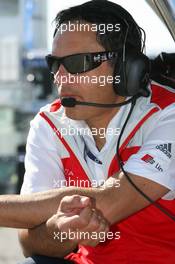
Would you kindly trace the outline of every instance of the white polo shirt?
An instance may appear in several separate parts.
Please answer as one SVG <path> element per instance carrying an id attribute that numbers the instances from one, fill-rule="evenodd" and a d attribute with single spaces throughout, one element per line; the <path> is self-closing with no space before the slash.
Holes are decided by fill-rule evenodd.
<path id="1" fill-rule="evenodd" d="M 127 172 L 152 180 L 170 189 L 170 192 L 163 199 L 175 199 L 175 103 L 171 105 L 159 111 L 152 116 L 147 121 L 136 134 L 129 144 L 132 146 L 137 145 L 141 146 L 140 150 L 129 158 L 124 167 Z M 21 193 L 29 193 L 43 191 L 60 187 L 60 182 L 65 183 L 64 171 L 61 159 L 64 150 L 54 132 L 45 120 L 39 114 L 32 120 L 27 143 L 25 162 L 26 171 L 22 188 Z M 109 166 L 108 159 L 109 155 L 114 156 L 116 152 L 116 148 L 119 134 L 131 107 L 130 104 L 121 107 L 119 111 L 110 122 L 106 130 L 114 133 L 106 133 L 106 142 L 103 148 L 99 151 L 96 146 L 94 139 L 90 132 L 83 135 L 71 135 L 74 139 L 77 148 L 79 148 L 93 177 L 99 184 L 103 181 L 107 179 L 107 169 Z M 138 99 L 132 115 L 128 123 L 128 127 L 133 126 L 137 123 L 140 117 L 155 105 L 150 102 L 150 98 L 142 98 Z M 67 118 L 64 113 L 64 108 L 62 107 L 55 113 L 50 113 L 50 115 L 54 115 L 58 122 L 65 124 L 74 129 L 84 128 L 87 133 L 89 129 L 84 121 L 77 121 Z M 49 104 L 40 110 L 49 113 L 50 106 Z M 127 127 L 125 133 L 127 134 Z M 102 137 L 105 135 L 102 133 Z"/>

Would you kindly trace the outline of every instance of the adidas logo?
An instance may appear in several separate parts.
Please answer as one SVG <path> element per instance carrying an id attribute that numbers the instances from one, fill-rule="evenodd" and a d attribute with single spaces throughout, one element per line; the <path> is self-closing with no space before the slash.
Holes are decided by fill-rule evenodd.
<path id="1" fill-rule="evenodd" d="M 172 156 L 171 154 L 172 144 L 170 143 L 166 143 L 168 144 L 161 144 L 156 146 L 156 149 L 158 149 L 162 152 L 169 158 L 173 157 Z"/>

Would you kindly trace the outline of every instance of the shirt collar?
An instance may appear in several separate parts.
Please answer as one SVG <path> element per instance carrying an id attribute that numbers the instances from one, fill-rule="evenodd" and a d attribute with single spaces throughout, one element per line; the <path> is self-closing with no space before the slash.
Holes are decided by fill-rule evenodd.
<path id="1" fill-rule="evenodd" d="M 117 142 L 116 138 L 117 139 L 121 130 L 122 126 L 124 123 L 129 112 L 131 105 L 130 104 L 122 106 L 121 106 L 119 110 L 115 115 L 110 121 L 106 130 L 106 135 L 104 134 L 104 130 L 102 129 L 98 132 L 100 132 L 102 137 L 105 136 L 106 138 L 106 142 L 104 146 L 101 151 L 105 151 L 105 150 L 109 145 L 114 138 L 115 136 L 115 141 Z M 77 129 L 81 129 L 81 131 L 87 132 L 80 135 L 83 137 L 83 140 L 92 151 L 96 151 L 97 150 L 94 138 L 92 134 L 96 133 L 96 130 L 94 129 L 91 131 L 89 127 L 85 121 L 81 120 L 75 120 L 69 119 L 69 125 L 72 126 Z"/>

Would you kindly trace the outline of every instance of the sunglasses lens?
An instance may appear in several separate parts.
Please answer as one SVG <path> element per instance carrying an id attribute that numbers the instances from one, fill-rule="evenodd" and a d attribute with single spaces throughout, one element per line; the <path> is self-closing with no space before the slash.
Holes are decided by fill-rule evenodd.
<path id="1" fill-rule="evenodd" d="M 79 54 L 77 55 L 73 55 L 64 59 L 64 63 L 63 63 L 68 72 L 70 72 L 72 74 L 81 73 L 89 71 L 97 67 L 102 63 L 100 62 L 93 62 L 91 55 L 87 54 L 88 55 L 83 54 Z"/>
<path id="2" fill-rule="evenodd" d="M 49 69 L 51 73 L 56 74 L 60 66 L 60 60 L 52 56 L 46 56 L 46 61 Z"/>
<path id="3" fill-rule="evenodd" d="M 76 55 L 71 55 L 66 57 L 60 58 L 60 59 L 54 56 L 50 55 L 46 56 L 46 60 L 49 70 L 54 74 L 56 74 L 59 69 L 61 63 L 65 67 L 68 72 L 72 74 L 83 73 L 94 69 L 101 65 L 102 62 L 100 60 L 98 61 L 94 61 L 94 57 L 90 54 L 74 54 Z"/>

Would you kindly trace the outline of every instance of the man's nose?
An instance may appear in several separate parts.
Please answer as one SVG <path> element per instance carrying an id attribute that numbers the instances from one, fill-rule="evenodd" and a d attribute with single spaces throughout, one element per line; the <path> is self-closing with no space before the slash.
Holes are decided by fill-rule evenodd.
<path id="1" fill-rule="evenodd" d="M 69 74 L 65 68 L 64 65 L 61 64 L 58 70 L 54 76 L 54 83 L 58 85 L 62 84 L 62 81 L 64 77 L 64 82 L 67 82 L 68 78 L 68 74 Z"/>
<path id="2" fill-rule="evenodd" d="M 63 67 L 65 66 L 61 64 L 58 70 L 59 74 L 62 75 L 68 75 L 68 73 L 65 67 Z"/>
<path id="3" fill-rule="evenodd" d="M 66 76 L 69 74 L 65 67 L 63 67 L 65 66 L 61 64 L 58 70 L 55 75 Z"/>

